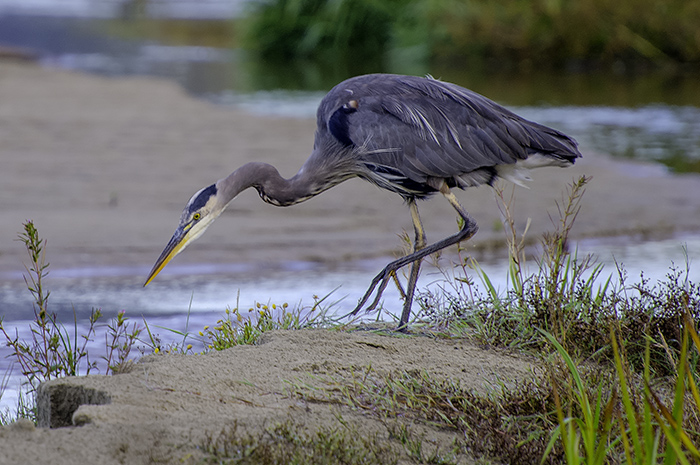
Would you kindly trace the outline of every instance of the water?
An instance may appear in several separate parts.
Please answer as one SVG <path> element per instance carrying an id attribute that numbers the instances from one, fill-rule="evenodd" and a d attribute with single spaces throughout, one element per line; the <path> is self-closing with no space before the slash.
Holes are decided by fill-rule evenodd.
<path id="1" fill-rule="evenodd" d="M 138 13 L 138 9 L 142 8 L 144 13 L 152 17 L 199 19 L 220 18 L 230 18 L 240 14 L 247 0 L 150 0 L 143 2 L 136 0 L 102 0 L 98 1 L 90 0 L 1 0 L 0 5 L 0 14 L 43 15 L 58 17 L 108 18 L 125 17 Z M 140 7 L 139 3 L 145 4 Z"/>
<path id="2" fill-rule="evenodd" d="M 224 105 L 231 105 L 253 113 L 306 118 L 314 116 L 318 102 L 338 77 L 313 70 L 284 70 L 254 62 L 238 51 L 204 46 L 173 46 L 153 41 L 120 38 L 104 34 L 104 23 L 74 16 L 115 16 L 119 2 L 65 1 L 61 5 L 68 17 L 16 15 L 30 8 L 25 0 L 13 2 L 6 0 L 0 4 L 0 43 L 29 48 L 43 65 L 112 76 L 149 75 L 175 80 L 191 94 Z M 251 308 L 255 302 L 311 306 L 315 293 L 333 303 L 332 311 L 342 314 L 350 310 L 388 258 L 331 266 L 326 264 L 299 262 L 283 263 L 273 269 L 229 264 L 170 265 L 147 290 L 140 287 L 150 264 L 140 267 L 52 269 L 48 283 L 51 290 L 50 306 L 70 327 L 74 310 L 81 321 L 96 307 L 109 317 L 124 309 L 135 323 L 147 318 L 150 326 L 195 332 L 221 318 L 226 307 Z M 672 169 L 700 171 L 700 81 L 694 77 L 570 75 L 487 76 L 449 70 L 427 70 L 439 77 L 465 85 L 509 106 L 521 115 L 564 130 L 578 139 L 585 148 L 622 157 L 661 161 Z M 605 241 L 580 241 L 579 253 L 593 253 L 607 266 L 604 274 L 615 273 L 615 263 L 623 263 L 633 281 L 642 272 L 653 281 L 664 278 L 672 262 L 684 268 L 686 259 L 681 245 L 686 244 L 692 282 L 700 281 L 700 237 L 694 236 L 651 242 L 633 242 L 627 238 Z M 26 313 L 33 303 L 21 276 L 22 270 L 0 276 L 0 295 L 6 327 L 16 328 L 22 338 L 29 337 Z M 506 261 L 495 256 L 481 264 L 500 289 L 506 289 Z M 16 406 L 17 386 L 21 379 L 15 370 L 8 380 L 8 388 L 0 402 L 0 409 Z M 435 270 L 425 269 L 418 285 L 425 287 L 439 285 L 440 276 Z M 385 302 L 393 308 L 400 306 L 397 290 L 390 286 L 385 294 Z M 56 2 L 35 0 L 32 5 L 45 13 L 56 12 Z M 0 347 L 0 377 L 9 370 L 8 348 Z M 180 341 L 181 337 L 167 330 L 155 329 L 165 341 Z M 212 13 L 207 16 L 227 17 L 234 13 Z M 94 354 L 99 354 L 101 343 L 94 343 Z M 85 13 L 97 4 L 101 10 Z M 155 2 L 165 9 L 169 2 Z M 195 351 L 202 348 L 194 338 Z M 225 2 L 206 2 L 210 6 Z M 190 313 L 189 328 L 185 316 Z"/>
<path id="3" fill-rule="evenodd" d="M 51 291 L 49 309 L 61 315 L 64 323 L 72 331 L 73 311 L 77 313 L 78 321 L 85 321 L 93 308 L 100 308 L 106 317 L 100 326 L 96 340 L 88 346 L 94 361 L 104 354 L 104 322 L 124 309 L 133 323 L 143 327 L 143 320 L 147 321 L 150 328 L 164 343 L 182 343 L 184 337 L 170 330 L 189 334 L 187 340 L 197 352 L 205 347 L 197 333 L 225 316 L 225 308 L 239 308 L 244 315 L 258 303 L 282 305 L 287 302 L 291 308 L 310 308 L 318 299 L 326 297 L 322 305 L 332 315 L 344 315 L 351 311 L 358 300 L 364 293 L 371 279 L 388 261 L 387 257 L 350 263 L 334 267 L 318 263 L 296 262 L 284 263 L 274 269 L 252 270 L 234 264 L 220 265 L 203 264 L 183 266 L 173 264 L 159 275 L 159 279 L 144 290 L 141 286 L 147 268 L 117 268 L 52 270 L 46 282 Z M 603 241 L 589 240 L 572 244 L 580 256 L 592 253 L 604 267 L 600 284 L 610 275 L 618 283 L 618 265 L 627 271 L 628 284 L 639 282 L 642 273 L 653 283 L 664 280 L 672 266 L 682 271 L 688 266 L 688 279 L 692 282 L 700 282 L 700 236 L 689 236 L 651 242 L 637 242 L 624 238 Z M 32 305 L 32 298 L 21 277 L 1 275 L 0 299 L 6 312 L 5 327 L 17 329 L 19 337 L 29 339 L 29 321 L 23 319 Z M 0 402 L 0 411 L 15 407 L 22 378 L 17 369 L 11 372 L 12 359 L 8 348 L 0 346 L 0 375 L 12 372 L 7 381 L 7 388 Z M 502 292 L 508 290 L 507 261 L 503 258 L 493 258 L 479 263 L 495 286 Z M 451 288 L 443 274 L 435 268 L 425 265 L 417 289 Z M 391 285 L 385 290 L 383 301 L 391 314 L 399 315 L 401 302 L 397 290 Z M 148 351 L 148 336 L 144 333 L 138 347 Z M 452 268 L 447 259 L 443 264 L 449 275 Z M 477 288 L 485 290 L 473 272 Z M 391 315 L 385 311 L 380 317 L 391 320 Z M 378 316 L 373 312 L 364 318 L 374 319 Z M 79 333 L 85 333 L 85 325 L 81 323 Z M 531 261 L 528 266 L 532 270 L 536 265 Z"/>

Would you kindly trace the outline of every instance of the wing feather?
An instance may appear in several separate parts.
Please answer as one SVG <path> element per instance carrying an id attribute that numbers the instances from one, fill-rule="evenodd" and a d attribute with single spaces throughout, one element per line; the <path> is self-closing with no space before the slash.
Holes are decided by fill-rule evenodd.
<path id="1" fill-rule="evenodd" d="M 458 186 L 491 183 L 499 165 L 511 165 L 536 153 L 570 161 L 580 155 L 574 140 L 555 130 L 524 119 L 484 97 L 461 87 L 429 78 L 388 75 L 368 75 L 350 79 L 335 87 L 322 102 L 318 112 L 319 126 L 331 127 L 342 143 L 350 142 L 363 150 L 357 150 L 357 156 L 375 169 L 396 175 L 400 173 L 415 183 L 427 183 L 429 178 L 443 178 Z M 352 102 L 352 112 L 343 111 L 341 121 L 339 109 L 348 108 L 348 102 Z"/>

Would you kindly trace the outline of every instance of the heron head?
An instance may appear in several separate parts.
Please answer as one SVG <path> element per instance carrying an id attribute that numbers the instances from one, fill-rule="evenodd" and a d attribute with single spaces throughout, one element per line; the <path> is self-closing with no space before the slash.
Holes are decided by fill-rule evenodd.
<path id="1" fill-rule="evenodd" d="M 220 192 L 215 183 L 200 190 L 192 196 L 182 213 L 179 224 L 175 232 L 157 260 L 146 280 L 144 287 L 148 285 L 172 259 L 188 245 L 203 234 L 212 222 L 222 213 L 226 206 L 221 200 Z"/>

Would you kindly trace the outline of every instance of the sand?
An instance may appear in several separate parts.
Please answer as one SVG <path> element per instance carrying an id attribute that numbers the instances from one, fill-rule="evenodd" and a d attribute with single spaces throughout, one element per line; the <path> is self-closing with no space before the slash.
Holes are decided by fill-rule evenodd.
<path id="1" fill-rule="evenodd" d="M 234 424 L 251 431 L 292 420 L 311 429 L 338 426 L 338 415 L 364 433 L 386 431 L 376 419 L 350 408 L 305 401 L 291 394 L 294 386 L 329 387 L 328 381 L 340 382 L 360 379 L 369 368 L 378 375 L 409 370 L 423 370 L 436 379 L 451 379 L 464 387 L 484 394 L 499 381 L 510 383 L 530 376 L 534 368 L 528 360 L 497 351 L 479 348 L 463 340 L 445 340 L 428 337 L 398 337 L 395 333 L 377 334 L 366 332 L 348 333 L 322 330 L 268 332 L 259 345 L 236 347 L 212 354 L 179 356 L 145 356 L 128 374 L 61 379 L 44 384 L 39 394 L 40 424 L 58 427 L 50 429 L 19 423 L 0 430 L 0 463 L 102 464 L 195 463 L 200 454 L 195 448 L 203 444 L 207 436 L 216 436 L 226 427 Z M 428 440 L 447 448 L 453 437 L 440 429 L 419 426 Z M 65 427 L 65 423 L 81 425 Z"/>
<path id="2" fill-rule="evenodd" d="M 293 175 L 312 149 L 314 120 L 266 118 L 192 99 L 173 83 L 147 78 L 105 78 L 47 69 L 30 64 L 0 60 L 0 272 L 23 271 L 24 250 L 15 239 L 24 220 L 32 219 L 50 244 L 52 269 L 130 265 L 146 273 L 175 228 L 182 207 L 192 194 L 246 162 L 256 160 L 274 163 L 285 177 Z M 253 428 L 292 416 L 311 428 L 335 421 L 334 410 L 325 404 L 307 404 L 288 394 L 289 381 L 319 382 L 312 374 L 348 378 L 350 370 L 370 366 L 381 373 L 407 369 L 426 370 L 432 377 L 458 379 L 462 384 L 482 391 L 496 378 L 515 380 L 527 376 L 533 366 L 527 359 L 473 346 L 464 341 L 447 341 L 424 337 L 400 338 L 389 335 L 303 331 L 270 333 L 262 344 L 197 356 L 151 356 L 141 359 L 130 373 L 111 377 L 92 376 L 55 381 L 44 387 L 40 398 L 41 416 L 48 425 L 54 420 L 83 425 L 50 429 L 34 427 L 24 422 L 0 429 L 0 463 L 181 463 L 208 432 L 214 434 L 234 420 Z M 214 262 L 262 262 L 270 264 L 293 260 L 339 261 L 390 256 L 401 246 L 396 233 L 411 229 L 410 216 L 399 198 L 359 180 L 351 180 L 302 205 L 281 209 L 262 203 L 254 191 L 244 192 L 199 242 L 176 259 L 183 263 Z M 535 172 L 531 190 L 517 188 L 517 221 L 520 228 L 531 217 L 533 236 L 548 228 L 563 186 L 580 175 L 592 176 L 574 234 L 574 238 L 615 236 L 660 237 L 700 230 L 700 177 L 694 175 L 672 176 L 656 164 L 622 163 L 584 149 L 584 158 L 571 170 L 549 169 Z M 457 194 L 482 227 L 468 246 L 473 253 L 503 246 L 500 217 L 490 188 L 479 188 Z M 420 205 L 429 238 L 434 240 L 456 231 L 455 216 L 447 202 L 438 198 Z M 375 420 L 349 408 L 337 407 L 343 417 L 371 430 L 379 428 Z M 445 436 L 426 426 L 425 433 L 439 443 Z M 76 406 L 83 402 L 103 403 L 107 404 Z"/>

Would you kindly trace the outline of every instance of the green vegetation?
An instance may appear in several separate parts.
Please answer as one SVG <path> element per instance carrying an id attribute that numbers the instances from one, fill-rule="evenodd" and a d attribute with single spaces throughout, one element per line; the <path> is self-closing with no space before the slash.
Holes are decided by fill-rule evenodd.
<path id="1" fill-rule="evenodd" d="M 28 398 L 20 397 L 17 412 L 17 416 L 35 419 L 36 414 L 33 396 L 40 383 L 57 378 L 89 373 L 97 369 L 97 361 L 91 359 L 86 348 L 89 342 L 93 341 L 96 334 L 96 325 L 102 316 L 100 309 L 93 309 L 89 318 L 87 331 L 83 334 L 79 334 L 77 317 L 74 312 L 74 324 L 72 328 L 68 328 L 58 321 L 56 314 L 48 310 L 49 293 L 42 282 L 48 273 L 49 264 L 45 262 L 45 247 L 46 241 L 41 239 L 32 221 L 24 223 L 24 232 L 19 235 L 19 240 L 24 244 L 29 255 L 30 261 L 25 278 L 27 288 L 34 298 L 33 312 L 34 320 L 30 323 L 31 341 L 20 340 L 16 327 L 14 335 L 7 331 L 0 316 L 0 331 L 17 362 L 26 381 Z M 105 333 L 106 363 L 105 374 L 121 372 L 130 363 L 129 358 L 132 347 L 140 332 L 139 328 L 131 326 L 122 311 L 108 325 Z M 3 411 L 4 422 L 10 419 L 7 413 Z"/>
<path id="2" fill-rule="evenodd" d="M 542 238 L 543 252 L 533 275 L 526 272 L 525 235 L 517 233 L 512 218 L 513 205 L 502 190 L 497 191 L 507 233 L 511 261 L 508 292 L 500 293 L 473 259 L 461 260 L 454 270 L 446 270 L 441 292 L 423 292 L 418 300 L 422 309 L 411 324 L 412 331 L 438 338 L 466 338 L 487 346 L 528 353 L 540 366 L 529 380 L 497 384 L 485 395 L 423 370 L 398 369 L 381 373 L 366 365 L 315 377 L 314 385 L 290 378 L 286 395 L 333 409 L 338 426 L 311 429 L 297 420 L 269 425 L 260 431 L 242 430 L 237 424 L 210 435 L 197 447 L 204 463 L 348 463 L 422 463 L 455 464 L 476 456 L 481 463 L 566 464 L 688 464 L 700 461 L 700 392 L 698 385 L 700 287 L 688 280 L 688 264 L 683 268 L 672 267 L 664 281 L 653 284 L 643 277 L 632 285 L 621 266 L 615 283 L 591 257 L 581 257 L 567 247 L 588 179 L 576 179 L 559 203 L 553 231 Z M 87 337 L 68 333 L 47 310 L 48 293 L 43 282 L 47 269 L 43 259 L 44 245 L 30 222 L 21 237 L 31 257 L 27 285 L 36 300 L 32 342 L 26 344 L 2 330 L 33 390 L 41 380 L 75 373 L 84 358 L 85 369 L 95 369 L 83 346 L 77 348 L 74 341 L 94 335 L 93 324 Z M 185 330 L 181 344 L 163 348 L 148 329 L 147 349 L 159 352 L 192 352 L 188 339 L 201 343 L 204 351 L 220 350 L 241 344 L 255 344 L 265 331 L 314 327 L 353 330 L 351 326 L 328 319 L 325 299 L 316 299 L 312 308 L 289 310 L 287 305 L 257 304 L 246 315 L 237 308 L 226 310 L 226 316 L 194 337 Z M 108 327 L 107 373 L 128 367 L 130 350 L 140 334 L 121 314 Z M 344 412 L 371 419 L 376 427 L 370 434 L 343 417 Z M 424 429 L 434 429 L 452 439 L 440 444 L 424 440 Z M 476 275 L 483 291 L 476 284 L 470 275 Z M 26 409 L 17 414 L 32 417 Z"/>
<path id="3" fill-rule="evenodd" d="M 668 358 L 668 349 L 680 350 L 683 315 L 687 311 L 695 321 L 700 321 L 700 284 L 688 281 L 689 263 L 683 269 L 673 264 L 664 281 L 652 283 L 642 275 L 639 282 L 631 284 L 623 267 L 617 268 L 618 284 L 611 284 L 612 276 L 601 278 L 602 268 L 591 256 L 582 257 L 568 250 L 568 237 L 579 209 L 587 178 L 580 178 L 557 206 L 559 215 L 553 231 L 542 238 L 542 255 L 533 274 L 526 275 L 524 247 L 527 242 L 525 235 L 518 237 L 512 220 L 510 199 L 506 200 L 502 191 L 497 192 L 505 221 L 510 251 L 509 289 L 504 295 L 494 288 L 488 275 L 481 270 L 477 262 L 468 258 L 461 261 L 456 278 L 446 273 L 444 291 L 436 295 L 427 291 L 419 296 L 424 318 L 438 323 L 447 331 L 476 338 L 481 344 L 540 352 L 550 345 L 539 331 L 543 330 L 553 335 L 565 349 L 580 358 L 594 357 L 598 362 L 613 362 L 610 335 L 611 327 L 625 342 L 629 360 L 635 370 L 642 371 L 647 337 L 659 340 L 651 349 L 651 368 L 659 377 L 675 373 L 676 363 Z M 477 275 L 486 293 L 481 292 L 469 275 Z"/>
<path id="4" fill-rule="evenodd" d="M 559 69 L 584 69 L 592 67 L 700 64 L 700 4 L 686 0 L 627 0 L 615 2 L 596 0 L 575 1 L 569 0 L 502 1 L 472 0 L 386 0 L 381 2 L 349 0 L 272 0 L 254 4 L 244 24 L 243 45 L 267 58 L 312 59 L 347 65 L 369 63 L 457 63 L 494 68 L 540 69 L 544 67 Z"/>
<path id="5" fill-rule="evenodd" d="M 223 430 L 216 436 L 208 437 L 202 447 L 207 456 L 203 463 L 247 465 L 266 465 L 307 464 L 312 465 L 359 464 L 393 464 L 397 463 L 395 450 L 383 439 L 349 427 L 340 421 L 337 429 L 326 429 L 310 432 L 303 425 L 291 420 L 268 427 L 260 434 L 254 435 L 249 432 L 239 432 L 237 423 Z"/>
<path id="6" fill-rule="evenodd" d="M 213 328 L 206 327 L 198 334 L 204 338 L 206 348 L 210 350 L 221 350 L 243 344 L 255 344 L 263 333 L 275 330 L 327 327 L 332 323 L 326 316 L 329 307 L 322 307 L 323 303 L 329 296 L 319 299 L 316 295 L 314 305 L 309 309 L 301 307 L 294 309 L 288 310 L 288 304 L 284 303 L 280 306 L 273 304 L 264 305 L 259 303 L 255 303 L 255 308 L 250 308 L 247 317 L 243 316 L 237 307 L 232 310 L 226 309 L 224 319 L 220 319 Z"/>
<path id="7" fill-rule="evenodd" d="M 693 84 L 688 91 L 681 90 L 683 78 L 694 83 L 694 76 L 683 71 L 696 71 L 700 65 L 700 4 L 691 0 L 519 0 L 515 1 L 461 0 L 269 0 L 250 3 L 242 17 L 229 20 L 186 20 L 151 18 L 144 15 L 143 4 L 119 20 L 95 21 L 100 30 L 122 38 L 155 40 L 164 44 L 202 46 L 245 50 L 236 59 L 231 71 L 237 90 L 283 88 L 327 89 L 349 76 L 373 72 L 389 72 L 421 75 L 431 73 L 448 80 L 470 76 L 471 86 L 488 95 L 495 95 L 490 80 L 501 71 L 511 78 L 499 95 L 515 94 L 506 100 L 517 104 L 524 92 L 516 92 L 524 74 L 536 75 L 536 80 L 550 80 L 561 71 L 568 72 L 566 82 L 555 85 L 559 88 L 575 80 L 578 73 L 595 71 L 605 82 L 604 90 L 612 84 L 611 74 L 635 76 L 635 82 L 623 79 L 623 91 L 605 93 L 605 105 L 629 95 L 640 80 L 638 71 L 650 69 L 663 71 L 652 75 L 665 82 L 654 92 L 662 92 L 666 101 L 678 100 L 685 104 L 696 100 Z M 561 91 L 569 100 L 572 93 L 581 93 L 580 86 Z M 601 88 L 592 85 L 587 94 L 602 93 Z"/>
<path id="8" fill-rule="evenodd" d="M 360 74 L 365 70 L 373 68 L 380 69 L 391 38 L 392 12 L 406 2 L 400 1 L 377 2 L 370 0 L 338 1 L 314 0 L 284 0 L 273 2 L 262 2 L 253 6 L 253 12 L 243 22 L 242 45 L 266 60 L 276 62 L 310 61 L 328 64 L 322 67 L 338 77 Z"/>

